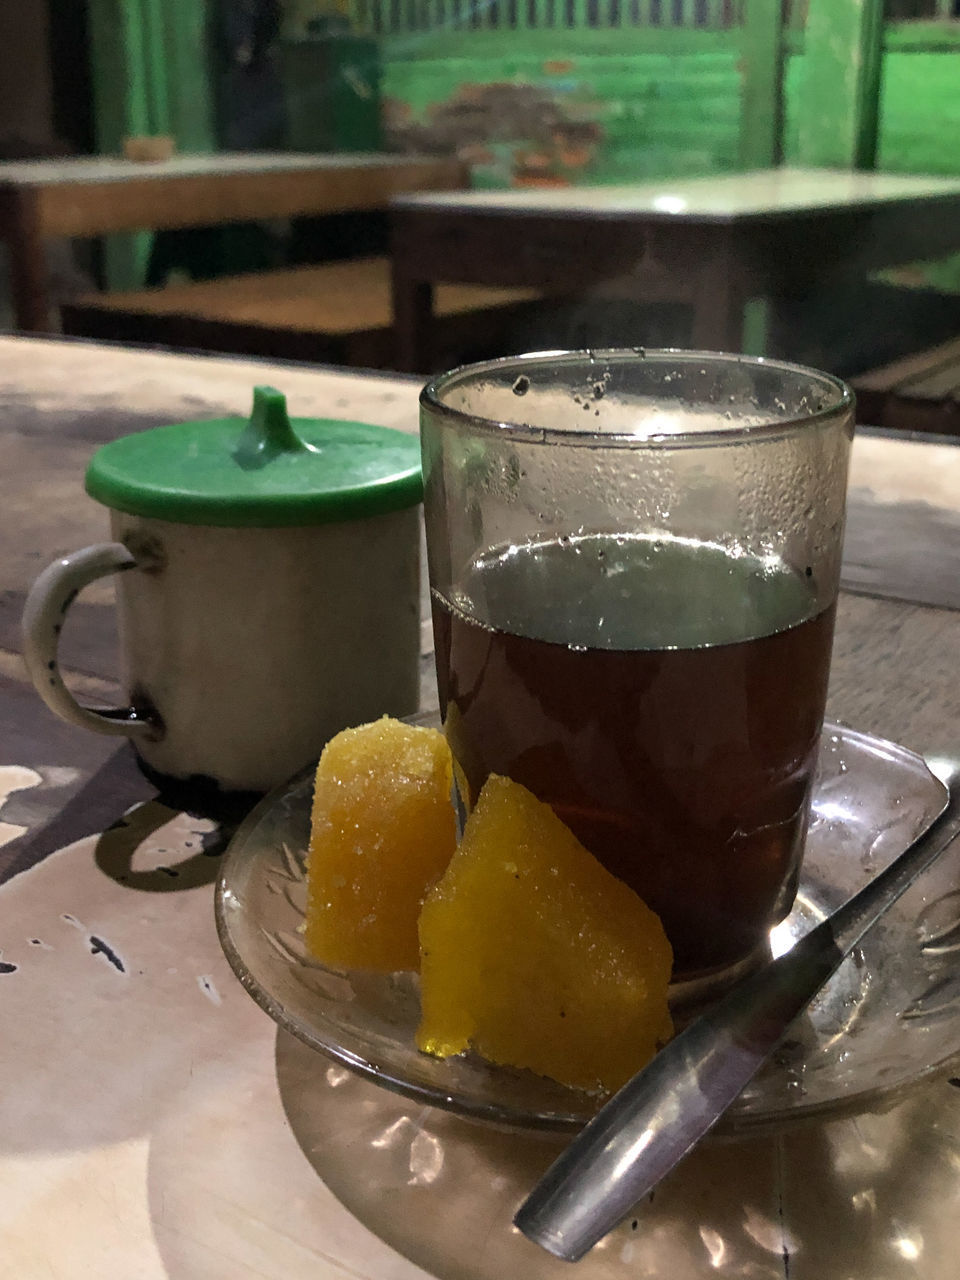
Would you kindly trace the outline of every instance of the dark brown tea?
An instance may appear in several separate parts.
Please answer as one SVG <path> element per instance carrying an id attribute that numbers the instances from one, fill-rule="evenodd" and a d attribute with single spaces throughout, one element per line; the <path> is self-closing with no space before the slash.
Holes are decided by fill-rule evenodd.
<path id="1" fill-rule="evenodd" d="M 760 559 L 713 544 L 681 539 L 589 535 L 501 549 L 479 558 L 450 601 L 434 592 L 434 621 L 441 702 L 447 733 L 474 796 L 490 771 L 510 776 L 550 804 L 591 852 L 639 893 L 661 917 L 675 951 L 675 973 L 683 977 L 735 962 L 752 952 L 791 905 L 796 886 L 828 678 L 834 610 L 816 611 L 813 580 L 773 558 Z"/>

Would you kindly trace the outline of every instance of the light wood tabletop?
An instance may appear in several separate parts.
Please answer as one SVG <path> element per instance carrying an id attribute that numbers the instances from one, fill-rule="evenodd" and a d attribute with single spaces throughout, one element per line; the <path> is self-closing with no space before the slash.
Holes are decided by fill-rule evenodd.
<path id="1" fill-rule="evenodd" d="M 465 186 L 468 169 L 456 159 L 364 153 L 350 154 L 224 153 L 213 155 L 185 155 L 158 162 L 134 162 L 113 156 L 0 163 L 0 236 L 10 248 L 16 326 L 24 331 L 43 332 L 51 330 L 49 287 L 43 243 L 48 237 L 91 237 L 122 231 L 217 225 L 266 219 L 385 208 L 391 197 L 404 192 Z"/>
<path id="2" fill-rule="evenodd" d="M 862 171 L 777 168 L 743 173 L 619 185 L 459 191 L 396 197 L 396 208 L 428 208 L 492 210 L 521 214 L 543 212 L 600 218 L 634 214 L 684 220 L 724 221 L 789 216 L 799 211 L 840 209 L 884 203 L 956 197 L 960 194 L 960 178 L 895 174 Z"/>

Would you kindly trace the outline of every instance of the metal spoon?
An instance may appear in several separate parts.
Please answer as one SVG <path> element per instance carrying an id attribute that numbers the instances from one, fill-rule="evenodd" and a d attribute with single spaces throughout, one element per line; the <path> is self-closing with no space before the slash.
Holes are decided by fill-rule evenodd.
<path id="1" fill-rule="evenodd" d="M 952 761 L 940 775 L 950 791 L 944 809 L 928 830 L 844 905 L 796 943 L 792 949 L 731 989 L 714 1007 L 686 1027 L 604 1106 L 546 1173 L 516 1214 L 514 1222 L 524 1235 L 561 1259 L 577 1261 L 619 1222 L 688 1153 L 733 1102 L 784 1037 L 794 1021 L 863 936 L 960 833 L 960 761 Z"/>

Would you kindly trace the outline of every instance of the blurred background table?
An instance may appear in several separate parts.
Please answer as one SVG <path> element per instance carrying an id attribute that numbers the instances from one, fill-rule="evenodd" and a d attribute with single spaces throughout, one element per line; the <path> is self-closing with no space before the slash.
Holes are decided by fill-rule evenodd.
<path id="1" fill-rule="evenodd" d="M 960 250 L 960 179 L 785 167 L 745 173 L 619 186 L 457 192 L 400 196 L 392 202 L 394 305 L 403 370 L 426 369 L 433 285 L 440 281 L 535 288 L 566 295 L 606 289 L 606 297 L 690 303 L 693 326 L 687 344 L 699 349 L 776 353 L 766 335 L 776 319 L 755 308 L 745 333 L 745 307 L 755 298 L 775 305 L 785 298 L 808 295 L 824 280 L 833 288 L 872 271 Z"/>
<path id="2" fill-rule="evenodd" d="M 9 244 L 16 327 L 41 333 L 51 329 L 49 288 L 43 241 L 56 236 L 82 238 L 122 231 L 217 225 L 267 219 L 385 208 L 390 197 L 404 191 L 464 187 L 468 169 L 454 158 L 378 154 L 226 153 L 206 155 L 185 155 L 154 163 L 106 157 L 0 163 L 0 238 Z"/>
<path id="3" fill-rule="evenodd" d="M 255 382 L 283 388 L 296 415 L 341 416 L 416 431 L 418 382 L 409 378 L 38 339 L 1 338 L 0 343 L 0 464 L 10 483 L 0 517 L 0 947 L 0 1258 L 11 1277 L 135 1276 L 154 1280 L 423 1280 L 425 1275 L 553 1280 L 573 1274 L 510 1230 L 511 1210 L 557 1149 L 554 1142 L 497 1133 L 408 1102 L 353 1077 L 282 1034 L 238 986 L 220 952 L 213 924 L 212 884 L 228 830 L 161 804 L 125 749 L 56 721 L 29 687 L 19 654 L 18 623 L 28 583 L 52 557 L 105 536 L 106 513 L 82 493 L 88 455 L 103 441 L 160 423 L 247 411 Z M 810 1280 L 954 1280 L 960 1236 L 960 1088 L 944 1076 L 896 1105 L 768 1137 L 701 1147 L 578 1274 L 630 1280 L 640 1275 Z M 828 713 L 929 754 L 955 753 L 960 745 L 960 446 L 864 433 L 855 439 L 845 564 Z M 109 588 L 100 584 L 75 604 L 62 656 L 72 684 L 90 699 L 111 698 L 116 662 Z M 423 702 L 435 705 L 430 631 L 424 610 Z"/>

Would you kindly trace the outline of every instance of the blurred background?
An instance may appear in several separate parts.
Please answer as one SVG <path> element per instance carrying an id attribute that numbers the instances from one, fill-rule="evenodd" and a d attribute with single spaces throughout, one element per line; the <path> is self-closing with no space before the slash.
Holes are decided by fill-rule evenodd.
<path id="1" fill-rule="evenodd" d="M 0 161 L 122 154 L 128 138 L 167 138 L 177 154 L 244 152 L 387 152 L 458 156 L 468 165 L 472 186 L 495 189 L 620 184 L 717 175 L 780 165 L 960 176 L 960 2 L 954 0 L 238 0 L 0 0 Z M 389 254 L 389 213 L 372 210 L 323 217 L 134 233 L 47 245 L 54 305 L 98 293 L 114 294 Z M 931 258 L 843 285 L 843 308 L 823 281 L 782 308 L 780 347 L 795 357 L 850 376 L 960 334 L 960 258 Z M 686 322 L 682 303 L 638 300 L 610 290 L 516 309 L 491 334 L 473 335 L 444 359 L 544 346 L 683 343 Z M 0 263 L 0 328 L 13 326 L 7 277 Z"/>

